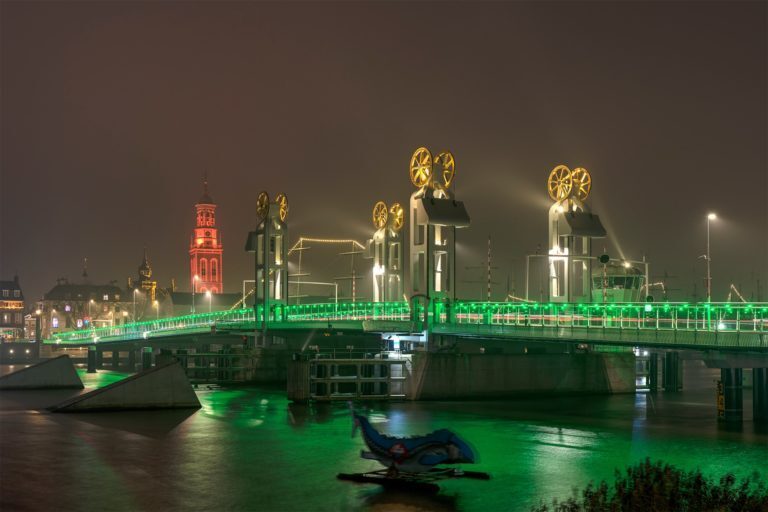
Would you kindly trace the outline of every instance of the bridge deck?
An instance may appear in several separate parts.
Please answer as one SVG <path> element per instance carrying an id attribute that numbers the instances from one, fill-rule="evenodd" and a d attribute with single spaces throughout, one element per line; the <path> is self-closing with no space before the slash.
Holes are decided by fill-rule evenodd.
<path id="1" fill-rule="evenodd" d="M 687 304 L 683 303 L 641 304 L 556 304 L 455 302 L 450 310 L 440 303 L 428 314 L 430 328 L 435 333 L 474 337 L 478 336 L 631 345 L 656 345 L 665 347 L 768 350 L 768 303 L 750 304 Z M 314 304 L 283 307 L 270 314 L 269 329 L 281 330 L 339 329 L 364 332 L 420 332 L 423 321 L 414 323 L 408 303 L 345 303 L 341 304 Z M 44 342 L 50 344 L 85 345 L 204 333 L 213 331 L 240 333 L 260 328 L 263 313 L 250 308 L 231 311 L 189 315 L 96 329 L 86 329 L 61 333 Z M 424 319 L 424 311 L 419 309 L 414 316 Z"/>

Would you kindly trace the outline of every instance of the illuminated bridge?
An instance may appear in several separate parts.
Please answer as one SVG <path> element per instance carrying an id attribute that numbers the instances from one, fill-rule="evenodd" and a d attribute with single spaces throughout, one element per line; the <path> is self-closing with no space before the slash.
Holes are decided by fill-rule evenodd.
<path id="1" fill-rule="evenodd" d="M 690 304 L 680 303 L 555 304 L 457 301 L 450 310 L 441 304 L 434 305 L 426 316 L 423 306 L 404 303 L 376 303 L 370 302 L 291 305 L 274 310 L 266 320 L 269 330 L 301 330 L 332 329 L 352 332 L 452 335 L 469 338 L 517 339 L 619 345 L 737 351 L 742 350 L 768 352 L 768 303 L 743 304 L 721 303 Z M 188 315 L 102 328 L 73 331 L 45 340 L 46 344 L 74 346 L 101 345 L 147 340 L 160 343 L 181 336 L 210 333 L 241 335 L 263 329 L 263 312 L 257 309 L 239 309 L 230 311 Z"/>

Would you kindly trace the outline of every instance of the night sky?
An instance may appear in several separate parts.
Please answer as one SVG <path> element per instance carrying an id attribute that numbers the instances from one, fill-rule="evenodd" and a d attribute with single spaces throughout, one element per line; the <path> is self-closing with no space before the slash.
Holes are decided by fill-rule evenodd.
<path id="1" fill-rule="evenodd" d="M 606 248 L 610 255 L 650 259 L 652 277 L 669 272 L 673 299 L 704 292 L 706 213 L 715 210 L 720 218 L 712 224 L 713 300 L 724 300 L 731 281 L 750 299 L 760 278 L 763 300 L 768 300 L 767 3 L 705 2 L 382 3 L 132 2 L 1 2 L 1 228 L 0 275 L 7 280 L 17 271 L 28 300 L 42 296 L 62 275 L 77 280 L 86 255 L 92 282 L 134 277 L 145 244 L 161 287 L 175 277 L 188 289 L 188 245 L 203 173 L 207 171 L 225 247 L 224 274 L 226 291 L 239 291 L 241 279 L 252 278 L 251 260 L 243 250 L 246 233 L 255 226 L 255 197 L 261 189 L 288 194 L 290 234 L 365 239 L 372 235 L 371 210 L 377 200 L 406 203 L 413 189 L 408 177 L 409 156 L 419 145 L 455 153 L 457 197 L 466 203 L 473 225 L 459 235 L 460 281 L 477 279 L 479 272 L 462 270 L 484 261 L 487 236 L 492 236 L 497 299 L 503 298 L 508 273 L 522 295 L 524 256 L 547 244 L 547 174 L 558 163 L 588 168 L 594 185 L 589 202 L 611 234 Z M 319 252 L 310 268 L 318 278 L 329 268 Z M 481 285 L 460 283 L 460 295 L 476 298 Z"/>

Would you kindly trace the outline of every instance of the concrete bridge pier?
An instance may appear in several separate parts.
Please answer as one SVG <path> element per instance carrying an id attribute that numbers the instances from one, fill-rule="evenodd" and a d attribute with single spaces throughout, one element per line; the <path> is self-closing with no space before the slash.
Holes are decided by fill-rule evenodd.
<path id="1" fill-rule="evenodd" d="M 112 356 L 111 367 L 113 371 L 118 370 L 119 368 L 120 352 L 118 351 L 112 351 Z"/>
<path id="2" fill-rule="evenodd" d="M 96 353 L 96 368 L 99 369 L 103 369 L 104 350 L 97 350 Z"/>
<path id="3" fill-rule="evenodd" d="M 664 355 L 662 377 L 662 384 L 664 391 L 680 391 L 682 388 L 682 367 L 679 352 L 666 352 Z"/>
<path id="4" fill-rule="evenodd" d="M 658 358 L 658 353 L 653 352 L 649 354 L 648 365 L 648 387 L 651 392 L 655 392 L 658 391 Z"/>
<path id="5" fill-rule="evenodd" d="M 753 368 L 753 418 L 755 423 L 768 424 L 768 368 Z"/>
<path id="6" fill-rule="evenodd" d="M 136 370 L 136 349 L 132 348 L 131 347 L 128 351 L 128 367 L 130 372 L 135 372 Z"/>
<path id="7" fill-rule="evenodd" d="M 743 419 L 743 370 L 740 368 L 721 368 L 721 378 L 723 387 L 724 403 L 724 413 L 723 420 L 727 422 L 741 422 Z"/>
<path id="8" fill-rule="evenodd" d="M 175 354 L 176 358 L 179 362 L 182 368 L 186 370 L 188 367 L 188 356 L 187 358 L 188 350 L 186 349 L 177 349 Z"/>
<path id="9" fill-rule="evenodd" d="M 89 346 L 87 353 L 87 373 L 96 373 L 97 359 L 97 351 L 95 346 Z"/>
<path id="10" fill-rule="evenodd" d="M 152 367 L 152 347 L 142 347 L 142 371 L 146 371 Z"/>

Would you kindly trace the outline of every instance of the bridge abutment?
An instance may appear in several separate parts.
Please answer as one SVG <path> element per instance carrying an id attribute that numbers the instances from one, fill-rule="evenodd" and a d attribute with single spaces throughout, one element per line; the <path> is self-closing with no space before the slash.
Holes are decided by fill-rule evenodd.
<path id="1" fill-rule="evenodd" d="M 753 418 L 755 423 L 768 424 L 768 368 L 753 368 Z"/>

